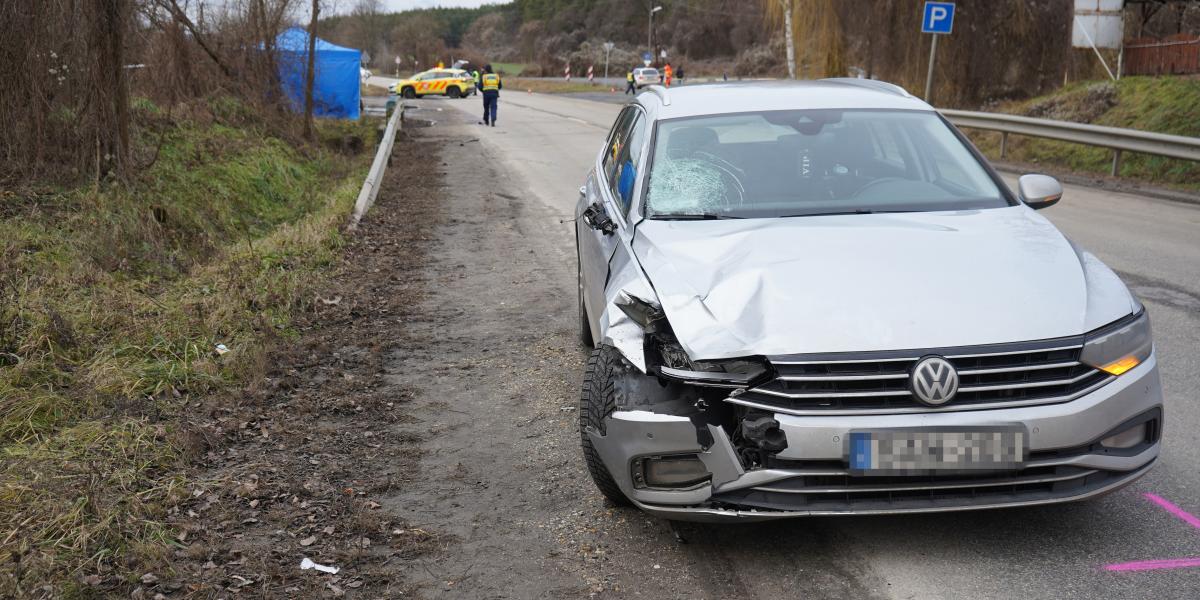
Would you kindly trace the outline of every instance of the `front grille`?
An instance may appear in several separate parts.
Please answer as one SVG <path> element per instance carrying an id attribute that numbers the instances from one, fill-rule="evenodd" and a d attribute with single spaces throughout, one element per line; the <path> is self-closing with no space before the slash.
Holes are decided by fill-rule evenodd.
<path id="1" fill-rule="evenodd" d="M 768 357 L 777 374 L 774 379 L 730 398 L 730 402 L 779 412 L 803 415 L 946 411 L 979 409 L 1065 402 L 1085 394 L 1114 379 L 1104 372 L 1079 362 L 1083 341 L 1071 339 L 1024 344 L 875 353 Z M 928 355 L 943 356 L 953 364 L 959 375 L 959 391 L 952 401 L 943 406 L 932 408 L 918 402 L 909 391 L 909 373 L 917 361 Z"/>
<path id="2" fill-rule="evenodd" d="M 1141 423 L 1147 424 L 1146 438 L 1138 445 L 1125 449 L 1107 449 L 1097 441 L 1074 447 L 1030 451 L 1022 468 L 972 472 L 946 472 L 917 475 L 864 475 L 848 471 L 846 460 L 803 460 L 768 457 L 765 467 L 775 472 L 791 472 L 785 478 L 748 488 L 716 493 L 710 499 L 715 505 L 728 508 L 792 511 L 863 512 L 896 512 L 947 509 L 1071 499 L 1130 481 L 1145 472 L 1153 461 L 1133 471 L 1112 471 L 1074 465 L 1077 459 L 1090 455 L 1136 456 L 1160 441 L 1161 409 L 1156 408 L 1129 419 L 1102 435 L 1098 440 Z"/>
<path id="3" fill-rule="evenodd" d="M 716 494 L 711 499 L 713 503 L 744 509 L 830 511 L 912 510 L 1029 502 L 1079 496 L 1129 477 L 1130 473 L 1108 471 L 1064 465 L 1057 465 L 971 475 L 861 477 L 844 474 L 812 475 L 800 476 L 756 487 Z"/>

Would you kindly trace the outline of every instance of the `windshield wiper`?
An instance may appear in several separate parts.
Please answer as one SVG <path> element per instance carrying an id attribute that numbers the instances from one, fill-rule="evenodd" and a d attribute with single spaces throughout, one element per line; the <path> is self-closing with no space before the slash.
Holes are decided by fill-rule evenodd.
<path id="1" fill-rule="evenodd" d="M 713 220 L 736 219 L 741 219 L 745 217 L 712 213 L 657 213 L 650 218 L 657 220 Z"/>
<path id="2" fill-rule="evenodd" d="M 851 211 L 841 211 L 825 212 L 805 213 L 782 215 L 782 218 L 818 216 L 860 215 L 865 214 L 890 214 L 918 212 L 909 210 L 882 210 L 860 209 L 856 209 Z"/>

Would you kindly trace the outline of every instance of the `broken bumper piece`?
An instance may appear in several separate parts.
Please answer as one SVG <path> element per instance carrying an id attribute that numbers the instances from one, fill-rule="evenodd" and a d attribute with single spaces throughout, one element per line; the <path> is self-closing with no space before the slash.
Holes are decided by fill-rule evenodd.
<path id="1" fill-rule="evenodd" d="M 1147 431 L 1161 427 L 1161 405 L 1137 406 L 1126 393 L 1113 389 L 1076 402 L 1039 408 L 1038 418 L 1021 421 L 1028 431 L 1039 431 L 1024 464 L 1013 470 L 921 476 L 863 476 L 851 474 L 841 453 L 812 450 L 818 437 L 827 442 L 847 436 L 850 431 L 881 425 L 871 417 L 821 418 L 807 419 L 776 414 L 780 429 L 788 436 L 788 449 L 764 467 L 744 470 L 736 447 L 723 428 L 679 416 L 637 410 L 615 412 L 606 420 L 604 433 L 589 428 L 587 434 L 625 496 L 647 513 L 674 520 L 713 522 L 743 522 L 807 516 L 937 512 L 1048 504 L 1087 499 L 1115 491 L 1147 473 L 1161 449 L 1156 431 L 1145 443 L 1121 452 L 1106 451 L 1099 445 L 1116 431 L 1104 431 L 1094 404 L 1141 412 L 1122 423 L 1122 429 L 1144 422 Z M 1018 416 L 1016 412 L 1001 410 L 943 416 L 994 423 Z M 910 426 L 930 417 L 914 415 L 910 422 L 888 415 L 885 426 Z M 1100 426 L 1094 439 L 1069 440 L 1068 432 L 1089 431 L 1090 425 Z"/>

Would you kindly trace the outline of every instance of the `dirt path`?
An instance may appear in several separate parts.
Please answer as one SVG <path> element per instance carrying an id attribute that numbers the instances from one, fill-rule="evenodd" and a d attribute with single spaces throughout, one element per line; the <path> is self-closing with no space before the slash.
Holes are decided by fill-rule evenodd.
<path id="1" fill-rule="evenodd" d="M 176 597 L 223 598 L 233 594 L 280 598 L 336 596 L 357 592 L 367 597 L 391 597 L 412 592 L 397 564 L 445 543 L 440 533 L 411 528 L 400 516 L 382 506 L 381 500 L 416 474 L 421 441 L 396 427 L 413 419 L 404 408 L 415 392 L 384 377 L 388 354 L 407 337 L 404 321 L 425 293 L 420 276 L 431 230 L 444 218 L 439 179 L 422 176 L 438 169 L 436 146 L 401 135 L 377 210 L 350 239 L 327 291 L 302 301 L 312 306 L 300 319 L 294 339 L 282 338 L 265 369 L 267 376 L 240 394 L 196 406 L 196 453 L 202 457 L 187 502 L 172 510 L 172 523 L 183 532 L 175 542 L 174 574 L 149 574 L 134 596 L 149 598 L 161 593 Z M 299 568 L 304 557 L 342 570 L 334 576 Z"/>

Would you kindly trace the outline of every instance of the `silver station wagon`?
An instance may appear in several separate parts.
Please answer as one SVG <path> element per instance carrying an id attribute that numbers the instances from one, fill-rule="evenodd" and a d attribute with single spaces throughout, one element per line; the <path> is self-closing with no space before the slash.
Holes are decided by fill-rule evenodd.
<path id="1" fill-rule="evenodd" d="M 1023 175 L 1014 195 L 967 139 L 927 104 L 889 83 L 837 78 L 813 82 L 698 85 L 676 90 L 653 86 L 621 111 L 581 191 L 576 213 L 580 336 L 593 349 L 584 374 L 580 415 L 583 455 L 593 480 L 607 499 L 674 520 L 738 521 L 817 515 L 943 511 L 1052 503 L 1090 498 L 1118 489 L 1146 473 L 1159 454 L 1163 401 L 1148 318 L 1141 304 L 1103 262 L 1070 241 L 1036 210 L 1051 206 L 1063 195 L 1058 181 L 1043 175 Z"/>

